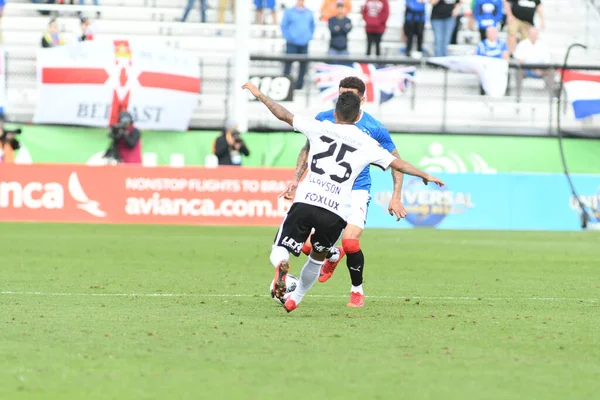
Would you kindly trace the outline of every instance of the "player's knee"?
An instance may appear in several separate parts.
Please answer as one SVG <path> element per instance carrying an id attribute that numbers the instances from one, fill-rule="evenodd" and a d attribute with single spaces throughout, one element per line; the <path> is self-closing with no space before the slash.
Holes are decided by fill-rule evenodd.
<path id="1" fill-rule="evenodd" d="M 360 237 L 362 233 L 363 229 L 360 228 L 354 225 L 348 224 L 348 225 L 345 229 L 342 236 L 342 239 L 350 239 L 359 240 Z"/>
<path id="2" fill-rule="evenodd" d="M 343 239 L 342 241 L 342 245 L 343 249 L 346 254 L 351 254 L 356 253 L 360 251 L 360 247 L 359 240 L 357 239 Z"/>
<path id="3" fill-rule="evenodd" d="M 273 266 L 276 267 L 280 262 L 289 260 L 289 252 L 286 248 L 279 246 L 273 246 L 272 249 L 270 256 L 270 260 Z"/>

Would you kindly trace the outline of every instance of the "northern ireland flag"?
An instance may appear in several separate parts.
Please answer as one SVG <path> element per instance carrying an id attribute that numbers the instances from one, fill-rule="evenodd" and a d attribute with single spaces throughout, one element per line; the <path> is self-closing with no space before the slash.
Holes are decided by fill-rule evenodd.
<path id="1" fill-rule="evenodd" d="M 570 70 L 565 70 L 562 75 L 563 83 L 568 99 L 572 104 L 574 113 L 576 119 L 583 119 L 596 114 L 600 114 L 600 74 L 593 74 Z"/>
<path id="2" fill-rule="evenodd" d="M 381 104 L 400 94 L 404 93 L 407 89 L 414 81 L 416 71 L 415 67 L 408 67 L 398 66 L 379 68 L 372 64 L 364 64 L 354 63 L 351 65 L 342 65 L 319 63 L 312 66 L 316 73 L 316 83 L 321 93 L 322 100 L 327 101 L 335 101 L 339 93 L 339 83 L 343 78 L 351 76 L 356 76 L 364 81 L 366 88 L 365 99 L 367 103 L 376 103 Z"/>
<path id="3" fill-rule="evenodd" d="M 193 110 L 197 107 L 200 88 L 199 70 L 196 57 L 186 52 L 129 40 L 93 40 L 60 47 L 39 50 L 37 61 L 39 95 L 34 119 L 35 123 L 65 124 L 103 127 L 116 123 L 119 112 L 126 110 L 131 112 L 137 126 L 142 129 L 187 131 Z"/>

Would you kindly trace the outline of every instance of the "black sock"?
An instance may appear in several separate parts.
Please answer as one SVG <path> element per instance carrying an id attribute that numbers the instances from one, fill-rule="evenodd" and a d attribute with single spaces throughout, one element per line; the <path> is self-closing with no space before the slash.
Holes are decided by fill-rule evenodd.
<path id="1" fill-rule="evenodd" d="M 359 252 L 348 254 L 346 255 L 347 259 L 347 265 L 349 270 L 352 283 L 353 286 L 360 286 L 363 281 L 364 257 L 362 250 L 357 251 Z"/>

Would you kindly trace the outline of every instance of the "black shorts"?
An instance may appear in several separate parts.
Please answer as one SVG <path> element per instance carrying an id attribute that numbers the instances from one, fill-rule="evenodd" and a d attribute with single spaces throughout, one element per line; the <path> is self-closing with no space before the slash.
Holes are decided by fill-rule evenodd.
<path id="1" fill-rule="evenodd" d="M 294 203 L 291 207 L 278 231 L 274 241 L 275 245 L 283 247 L 296 256 L 300 255 L 303 245 L 309 236 L 313 227 L 315 231 L 310 239 L 314 250 L 320 253 L 329 251 L 337 242 L 346 226 L 346 221 L 336 214 L 332 212 L 319 207 L 302 203 Z"/>

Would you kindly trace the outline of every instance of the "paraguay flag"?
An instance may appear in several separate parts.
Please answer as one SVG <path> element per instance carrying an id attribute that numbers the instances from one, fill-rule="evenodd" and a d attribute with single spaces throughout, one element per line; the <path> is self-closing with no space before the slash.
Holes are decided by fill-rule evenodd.
<path id="1" fill-rule="evenodd" d="M 570 70 L 565 70 L 562 77 L 568 100 L 572 103 L 575 116 L 576 119 L 583 119 L 596 114 L 600 114 L 600 74 L 593 74 Z"/>

